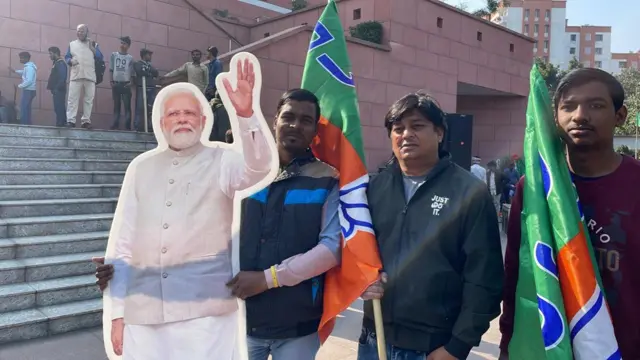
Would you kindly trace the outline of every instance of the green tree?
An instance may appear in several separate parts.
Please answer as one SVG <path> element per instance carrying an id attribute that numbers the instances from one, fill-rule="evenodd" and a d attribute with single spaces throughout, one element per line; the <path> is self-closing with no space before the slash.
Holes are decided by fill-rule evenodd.
<path id="1" fill-rule="evenodd" d="M 640 113 L 640 72 L 638 69 L 626 68 L 619 74 L 616 77 L 622 85 L 625 91 L 625 104 L 628 110 L 628 115 L 627 120 L 623 126 L 616 129 L 616 135 L 635 135 L 637 126 L 636 119 L 637 114 Z"/>
<path id="2" fill-rule="evenodd" d="M 292 0 L 292 10 L 295 11 L 303 9 L 307 7 L 307 1 L 305 0 Z"/>
<path id="3" fill-rule="evenodd" d="M 497 12 L 501 5 L 501 3 L 503 7 L 510 7 L 510 0 L 486 0 L 486 4 L 484 8 L 476 10 L 472 14 L 475 16 L 483 18 L 489 17 L 493 14 Z"/>
<path id="4" fill-rule="evenodd" d="M 469 7 L 468 2 L 464 1 L 460 1 L 455 7 L 461 10 L 468 12 Z"/>
<path id="5" fill-rule="evenodd" d="M 548 87 L 550 95 L 553 97 L 558 85 L 564 76 L 574 69 L 582 68 L 583 64 L 579 62 L 577 58 L 574 57 L 569 63 L 567 70 L 562 70 L 557 66 L 538 58 L 535 59 L 535 63 L 537 66 Z"/>

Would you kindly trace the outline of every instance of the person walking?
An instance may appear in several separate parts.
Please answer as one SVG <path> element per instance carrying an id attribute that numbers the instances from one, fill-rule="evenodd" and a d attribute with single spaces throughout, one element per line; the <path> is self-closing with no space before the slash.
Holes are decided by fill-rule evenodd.
<path id="1" fill-rule="evenodd" d="M 487 164 L 487 168 L 486 177 L 485 181 L 492 198 L 499 219 L 501 219 L 501 200 L 502 194 L 501 190 L 503 186 L 503 179 L 502 175 L 499 171 L 496 162 L 492 160 Z"/>
<path id="2" fill-rule="evenodd" d="M 28 52 L 20 52 L 19 55 L 20 63 L 24 65 L 22 70 L 16 70 L 11 67 L 8 68 L 11 72 L 22 75 L 22 81 L 18 86 L 22 91 L 20 103 L 20 120 L 22 125 L 31 125 L 32 121 L 31 116 L 31 106 L 33 101 L 36 96 L 36 89 L 37 85 L 36 81 L 37 73 L 37 67 L 31 60 L 31 54 Z"/>
<path id="3" fill-rule="evenodd" d="M 65 58 L 66 62 L 71 66 L 69 92 L 67 110 L 67 127 L 75 127 L 81 93 L 84 94 L 82 101 L 83 105 L 83 111 L 81 121 L 81 126 L 87 129 L 91 128 L 91 120 L 90 120 L 95 94 L 96 79 L 97 81 L 95 62 L 96 58 L 104 62 L 104 58 L 97 43 L 93 40 L 89 38 L 89 29 L 87 25 L 82 24 L 77 26 L 77 39 L 70 42 Z"/>
<path id="4" fill-rule="evenodd" d="M 110 67 L 112 94 L 114 105 L 114 119 L 110 129 L 115 130 L 119 129 L 120 125 L 120 117 L 121 105 L 124 104 L 125 126 L 126 130 L 131 130 L 131 101 L 132 97 L 131 84 L 133 69 L 134 57 L 128 53 L 131 44 L 131 40 L 129 36 L 120 37 L 120 48 L 118 52 L 112 52 L 110 59 Z"/>
<path id="5" fill-rule="evenodd" d="M 68 70 L 67 65 L 61 56 L 61 50 L 57 47 L 53 46 L 48 49 L 49 56 L 53 63 L 47 85 L 47 89 L 52 92 L 54 110 L 56 117 L 56 127 L 64 127 L 66 123 L 66 82 Z"/>

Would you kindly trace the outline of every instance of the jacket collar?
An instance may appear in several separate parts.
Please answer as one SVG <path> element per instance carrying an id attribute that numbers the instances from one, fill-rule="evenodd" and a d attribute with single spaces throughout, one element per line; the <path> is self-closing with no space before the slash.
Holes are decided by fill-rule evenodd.
<path id="1" fill-rule="evenodd" d="M 281 169 L 279 174 L 274 181 L 275 182 L 284 180 L 293 177 L 298 176 L 301 172 L 303 166 L 313 162 L 317 161 L 311 149 L 307 149 L 305 153 L 302 155 L 293 159 L 288 165 Z"/>
<path id="2" fill-rule="evenodd" d="M 439 153 L 439 160 L 436 164 L 427 174 L 425 179 L 425 183 L 429 182 L 430 180 L 435 178 L 441 174 L 452 165 L 451 156 L 448 152 L 441 150 Z M 390 171 L 396 182 L 402 185 L 402 178 L 403 174 L 398 162 L 395 158 L 390 161 L 390 163 L 387 168 L 389 172 Z"/>

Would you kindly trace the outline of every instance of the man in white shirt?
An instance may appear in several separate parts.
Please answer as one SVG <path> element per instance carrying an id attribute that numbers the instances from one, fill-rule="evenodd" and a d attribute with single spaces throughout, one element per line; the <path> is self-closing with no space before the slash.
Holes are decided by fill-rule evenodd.
<path id="1" fill-rule="evenodd" d="M 470 171 L 474 176 L 483 181 L 486 183 L 486 171 L 480 164 L 481 160 L 479 157 L 475 156 L 473 157 L 472 158 L 472 165 L 470 169 Z"/>
<path id="2" fill-rule="evenodd" d="M 225 285 L 231 278 L 231 227 L 235 193 L 264 181 L 270 172 L 275 173 L 278 158 L 275 153 L 275 144 L 266 124 L 254 112 L 254 90 L 255 78 L 253 60 L 237 61 L 237 90 L 232 89 L 226 74 L 220 74 L 238 118 L 238 135 L 242 148 L 242 154 L 228 148 L 205 146 L 201 141 L 206 122 L 213 118 L 204 96 L 197 87 L 185 83 L 173 84 L 160 92 L 153 113 L 161 113 L 160 122 L 154 121 L 159 145 L 158 150 L 141 155 L 132 162 L 126 173 L 110 236 L 106 262 L 112 262 L 115 270 L 110 292 L 111 341 L 115 355 L 123 355 L 124 360 L 143 359 L 166 360 L 229 360 L 234 358 L 238 329 L 237 301 Z"/>

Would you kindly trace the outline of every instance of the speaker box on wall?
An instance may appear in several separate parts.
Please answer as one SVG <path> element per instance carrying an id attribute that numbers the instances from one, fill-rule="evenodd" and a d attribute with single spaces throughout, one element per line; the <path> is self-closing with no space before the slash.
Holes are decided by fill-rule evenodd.
<path id="1" fill-rule="evenodd" d="M 451 153 L 452 161 L 468 171 L 470 170 L 472 153 L 472 136 L 473 116 L 471 115 L 457 114 L 448 114 L 447 117 L 448 130 L 445 137 L 444 149 Z"/>

